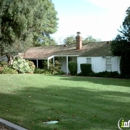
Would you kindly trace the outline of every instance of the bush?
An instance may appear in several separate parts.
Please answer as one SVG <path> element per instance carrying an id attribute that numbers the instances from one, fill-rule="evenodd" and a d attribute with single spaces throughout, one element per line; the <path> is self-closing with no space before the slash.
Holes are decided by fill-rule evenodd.
<path id="1" fill-rule="evenodd" d="M 67 74 L 61 70 L 58 71 L 58 72 L 53 75 L 60 75 Z"/>
<path id="2" fill-rule="evenodd" d="M 16 57 L 12 64 L 12 67 L 20 73 L 30 73 L 34 72 L 35 69 L 33 65 L 34 65 L 34 64 L 28 61 L 27 61 L 24 59 L 20 57 Z M 30 65 L 29 66 L 29 64 L 30 64 Z"/>
<path id="3" fill-rule="evenodd" d="M 42 74 L 44 71 L 44 69 L 36 68 L 34 72 L 34 73 L 38 74 Z"/>
<path id="4" fill-rule="evenodd" d="M 111 77 L 115 78 L 119 78 L 120 76 L 120 74 L 116 71 L 112 71 L 114 72 L 109 72 L 111 73 Z"/>
<path id="5" fill-rule="evenodd" d="M 32 61 L 26 60 L 28 63 L 32 73 L 33 72 L 35 71 L 35 65 Z"/>
<path id="6" fill-rule="evenodd" d="M 66 74 L 62 71 L 58 69 L 60 68 L 51 66 L 50 67 L 49 69 L 45 68 L 47 69 L 42 69 L 36 68 L 34 72 L 34 73 L 38 74 L 42 74 L 53 75 L 59 75 Z"/>
<path id="7" fill-rule="evenodd" d="M 71 75 L 76 75 L 77 73 L 77 62 L 71 61 L 68 63 L 68 67 Z"/>
<path id="8" fill-rule="evenodd" d="M 109 72 L 110 71 L 104 71 L 102 72 L 95 73 L 95 76 L 98 77 L 105 77 L 118 78 L 120 77 L 120 74 L 116 71 L 111 72 L 113 71 Z"/>
<path id="9" fill-rule="evenodd" d="M 91 64 L 89 64 L 83 63 L 85 64 L 80 64 L 81 71 L 83 76 L 90 76 L 91 72 L 92 74 Z"/>
<path id="10" fill-rule="evenodd" d="M 110 71 L 102 71 L 104 72 L 100 72 L 96 73 L 92 72 L 88 75 L 86 76 L 97 77 L 107 77 L 116 78 L 120 78 L 120 74 L 116 71 L 111 72 L 113 71 L 109 72 Z M 80 73 L 78 73 L 77 76 L 85 76 L 87 75 L 83 75 L 82 72 Z"/>
<path id="11" fill-rule="evenodd" d="M 2 66 L 8 66 L 8 62 L 4 61 L 0 61 L 0 66 L 4 67 Z"/>
<path id="12" fill-rule="evenodd" d="M 53 67 L 53 65 L 51 60 L 49 61 L 49 68 L 47 68 L 47 61 L 43 61 L 43 69 L 41 69 L 40 70 L 39 69 L 38 70 L 36 69 L 35 73 L 37 73 L 38 72 L 38 73 L 48 74 L 51 75 L 51 74 L 54 74 L 54 75 L 57 74 L 58 75 L 58 74 L 62 74 L 63 72 L 61 72 L 61 64 L 56 60 Z M 39 72 L 38 72 L 39 71 Z"/>
<path id="13" fill-rule="evenodd" d="M 2 74 L 17 74 L 19 73 L 15 70 L 9 67 L 3 67 L 1 71 L 0 72 Z"/>

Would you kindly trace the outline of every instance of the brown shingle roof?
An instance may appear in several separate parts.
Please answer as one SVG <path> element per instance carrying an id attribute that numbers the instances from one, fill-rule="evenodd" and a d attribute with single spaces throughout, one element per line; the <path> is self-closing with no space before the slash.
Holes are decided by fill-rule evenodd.
<path id="1" fill-rule="evenodd" d="M 24 58 L 36 58 L 38 59 L 47 58 L 53 55 L 71 55 L 88 56 L 102 56 L 106 55 L 107 56 L 111 56 L 112 54 L 111 49 L 110 51 L 111 46 L 110 43 L 104 42 L 98 42 L 96 43 L 89 43 L 83 44 L 83 46 L 81 50 L 76 50 L 76 45 L 74 44 L 63 46 L 65 45 L 61 45 L 45 46 L 37 47 L 33 47 L 27 50 L 24 54 Z"/>

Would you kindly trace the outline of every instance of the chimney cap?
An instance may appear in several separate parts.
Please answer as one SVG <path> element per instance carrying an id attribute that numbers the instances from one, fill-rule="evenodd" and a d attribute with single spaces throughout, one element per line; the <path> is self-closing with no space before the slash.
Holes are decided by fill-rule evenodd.
<path id="1" fill-rule="evenodd" d="M 78 31 L 77 34 L 78 35 L 80 35 L 82 33 Z"/>

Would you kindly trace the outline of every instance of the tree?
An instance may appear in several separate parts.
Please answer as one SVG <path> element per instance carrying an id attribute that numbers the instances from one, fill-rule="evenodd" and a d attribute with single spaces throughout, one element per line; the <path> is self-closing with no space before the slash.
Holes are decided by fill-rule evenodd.
<path id="1" fill-rule="evenodd" d="M 121 76 L 126 78 L 130 78 L 130 6 L 126 11 L 126 16 L 122 24 L 121 30 L 119 30 L 120 34 L 119 33 L 113 41 L 112 40 L 111 49 L 113 54 L 117 56 L 121 56 L 121 60 L 120 65 Z"/>
<path id="2" fill-rule="evenodd" d="M 53 45 L 57 45 L 57 43 L 54 38 L 50 37 L 44 37 L 44 40 L 39 38 L 37 44 L 36 42 L 35 46 L 42 46 Z"/>
<path id="3" fill-rule="evenodd" d="M 72 36 L 68 36 L 68 37 L 64 39 L 64 43 L 67 44 L 72 44 L 76 43 L 76 40 L 74 35 L 70 35 Z"/>
<path id="4" fill-rule="evenodd" d="M 57 28 L 57 16 L 56 18 L 57 12 L 55 11 L 54 4 L 49 0 L 5 0 L 1 0 L 0 3 L 0 45 L 6 53 L 7 54 L 12 53 L 12 51 L 13 49 L 13 52 L 20 51 L 30 46 L 36 45 L 35 44 L 36 42 L 39 37 L 43 39 L 47 37 L 50 38 L 50 34 L 56 32 Z"/>
<path id="5" fill-rule="evenodd" d="M 128 41 L 130 41 L 130 6 L 126 11 L 126 16 L 122 24 L 121 30 L 119 30 L 120 33 L 122 34 L 120 34 L 122 39 L 124 39 Z"/>
<path id="6" fill-rule="evenodd" d="M 96 39 L 91 36 L 87 36 L 83 41 L 83 43 L 84 43 L 97 42 L 102 41 L 100 39 Z"/>
<path id="7" fill-rule="evenodd" d="M 74 35 L 72 35 L 64 39 L 64 43 L 67 44 L 75 44 L 76 43 L 76 39 Z M 91 36 L 86 37 L 83 41 L 83 43 L 97 42 L 101 41 L 99 40 L 101 39 L 96 39 Z"/>

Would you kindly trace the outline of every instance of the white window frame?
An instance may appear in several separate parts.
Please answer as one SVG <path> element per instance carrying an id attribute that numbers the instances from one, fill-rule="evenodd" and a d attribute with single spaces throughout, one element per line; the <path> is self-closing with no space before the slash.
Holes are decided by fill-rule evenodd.
<path id="1" fill-rule="evenodd" d="M 89 57 L 86 58 L 86 63 L 91 64 L 91 58 Z"/>
<path id="2" fill-rule="evenodd" d="M 106 57 L 106 70 L 108 71 L 112 71 L 112 62 L 111 57 Z"/>

